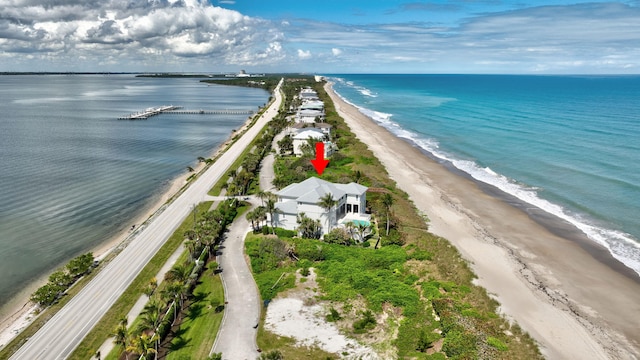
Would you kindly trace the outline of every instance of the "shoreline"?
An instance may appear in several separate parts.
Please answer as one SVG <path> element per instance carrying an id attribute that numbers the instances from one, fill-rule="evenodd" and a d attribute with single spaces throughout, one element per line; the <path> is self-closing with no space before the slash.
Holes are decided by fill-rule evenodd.
<path id="1" fill-rule="evenodd" d="M 551 359 L 578 358 L 582 359 L 633 358 L 640 355 L 640 337 L 635 326 L 640 320 L 640 283 L 637 278 L 606 261 L 606 255 L 591 245 L 598 245 L 583 236 L 588 243 L 575 241 L 579 230 L 558 221 L 554 223 L 548 214 L 527 211 L 496 191 L 483 186 L 434 159 L 413 144 L 394 135 L 335 94 L 329 83 L 325 88 L 335 104 L 336 109 L 356 136 L 367 145 L 380 160 L 398 186 L 406 192 L 420 211 L 428 216 L 430 231 L 449 240 L 469 263 L 479 278 L 474 282 L 486 289 L 500 304 L 500 312 L 509 319 L 514 320 L 539 343 L 544 356 Z M 556 225 L 544 227 L 536 217 L 545 216 L 543 223 Z"/>
<path id="2" fill-rule="evenodd" d="M 606 265 L 617 272 L 640 284 L 640 275 L 621 261 L 613 256 L 609 249 L 591 239 L 584 233 L 574 225 L 569 222 L 530 204 L 492 185 L 473 178 L 471 175 L 457 168 L 449 162 L 440 159 L 422 148 L 413 141 L 406 139 L 402 139 L 410 144 L 417 149 L 425 156 L 442 166 L 455 175 L 462 177 L 472 182 L 485 193 L 502 201 L 507 204 L 512 206 L 525 213 L 534 221 L 555 235 L 572 241 L 590 254 L 596 260 Z"/>
<path id="3" fill-rule="evenodd" d="M 145 222 L 161 209 L 164 204 L 181 191 L 184 186 L 188 184 L 187 179 L 193 174 L 199 174 L 206 169 L 207 164 L 199 161 L 193 168 L 195 172 L 186 172 L 173 179 L 169 180 L 168 184 L 163 191 L 153 195 L 158 199 L 141 209 L 138 215 L 131 219 L 131 225 L 135 224 L 135 230 L 131 230 L 130 226 L 126 226 L 102 243 L 89 250 L 94 253 L 94 257 L 100 260 L 109 255 L 112 251 L 125 244 L 134 231 L 138 230 L 139 226 Z M 49 274 L 45 274 L 31 283 L 11 299 L 1 308 L 0 329 L 0 350 L 30 324 L 35 319 L 37 307 L 30 303 L 29 299 L 32 293 L 47 282 Z M 210 151 L 208 158 L 214 159 L 222 153 L 232 142 L 235 135 L 243 132 L 253 120 L 253 114 L 237 129 L 228 136 L 224 141 Z"/>

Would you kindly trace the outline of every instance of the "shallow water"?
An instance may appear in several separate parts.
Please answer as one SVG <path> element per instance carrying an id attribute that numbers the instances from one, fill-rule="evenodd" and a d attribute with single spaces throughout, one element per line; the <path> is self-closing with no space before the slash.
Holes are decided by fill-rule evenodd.
<path id="1" fill-rule="evenodd" d="M 198 156 L 207 156 L 229 136 L 232 130 L 240 127 L 249 115 L 176 115 L 164 114 L 140 121 L 118 121 L 117 117 L 150 107 L 171 104 L 182 106 L 186 109 L 241 109 L 254 110 L 267 102 L 269 95 L 265 90 L 202 84 L 196 79 L 159 79 L 96 75 L 92 76 L 0 76 L 0 217 L 0 295 L 1 306 L 27 284 L 66 262 L 70 258 L 94 248 L 132 225 L 133 219 L 158 200 L 173 180 L 186 172 L 186 166 L 196 166 Z"/>

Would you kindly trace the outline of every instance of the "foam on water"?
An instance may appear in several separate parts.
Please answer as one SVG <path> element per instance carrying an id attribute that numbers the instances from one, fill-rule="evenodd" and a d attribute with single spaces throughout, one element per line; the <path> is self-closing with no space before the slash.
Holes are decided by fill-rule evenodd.
<path id="1" fill-rule="evenodd" d="M 605 247 L 617 259 L 640 275 L 640 243 L 634 240 L 632 236 L 623 232 L 609 229 L 599 226 L 583 215 L 569 212 L 564 208 L 540 197 L 537 188 L 529 187 L 494 171 L 488 167 L 483 167 L 472 161 L 460 159 L 440 149 L 437 140 L 425 137 L 405 129 L 399 124 L 392 120 L 393 114 L 376 111 L 353 103 L 336 91 L 337 95 L 346 102 L 354 106 L 361 112 L 397 136 L 415 144 L 435 157 L 451 164 L 458 169 L 466 173 L 476 180 L 493 186 L 506 193 L 570 223 L 583 232 L 588 238 Z M 349 86 L 350 82 L 341 81 Z"/>

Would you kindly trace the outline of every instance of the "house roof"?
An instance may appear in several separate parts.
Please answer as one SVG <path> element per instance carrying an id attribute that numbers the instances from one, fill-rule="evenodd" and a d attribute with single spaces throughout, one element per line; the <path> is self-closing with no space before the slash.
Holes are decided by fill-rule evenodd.
<path id="1" fill-rule="evenodd" d="M 324 134 L 321 129 L 317 128 L 305 128 L 301 130 L 293 137 L 293 139 L 304 140 L 312 138 L 321 139 L 324 135 Z"/>
<path id="2" fill-rule="evenodd" d="M 300 105 L 300 109 L 324 109 L 324 103 L 321 101 L 307 101 Z"/>
<path id="3" fill-rule="evenodd" d="M 338 199 L 346 194 L 351 195 L 360 195 L 366 192 L 367 188 L 361 185 L 353 183 L 347 184 L 335 184 L 316 177 L 311 177 L 302 182 L 289 185 L 276 194 L 281 197 L 297 199 L 298 202 L 312 203 L 316 203 L 320 201 L 320 199 L 328 193 L 331 193 L 334 199 Z"/>
<path id="4" fill-rule="evenodd" d="M 295 129 L 312 128 L 321 128 L 329 129 L 333 126 L 327 123 L 312 123 L 312 124 L 300 122 L 298 123 L 293 124 L 295 125 L 290 126 Z"/>
<path id="5" fill-rule="evenodd" d="M 286 214 L 297 214 L 297 205 L 296 201 L 288 200 L 290 201 L 278 202 L 274 206 L 283 213 Z"/>

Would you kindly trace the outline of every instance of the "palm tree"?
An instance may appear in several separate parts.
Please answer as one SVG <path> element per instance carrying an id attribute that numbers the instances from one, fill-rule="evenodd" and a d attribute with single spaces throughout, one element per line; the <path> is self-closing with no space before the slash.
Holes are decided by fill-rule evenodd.
<path id="1" fill-rule="evenodd" d="M 184 286 L 183 284 L 173 282 L 167 286 L 163 291 L 165 297 L 174 301 L 176 307 L 174 313 L 174 318 L 172 324 L 176 321 L 178 313 L 182 307 L 182 303 L 181 296 Z"/>
<path id="2" fill-rule="evenodd" d="M 274 216 L 275 214 L 280 212 L 280 210 L 276 208 L 276 203 L 274 199 L 272 198 L 268 198 L 266 202 L 265 208 L 266 210 L 270 215 L 270 221 L 272 233 L 275 234 L 274 221 Z"/>
<path id="3" fill-rule="evenodd" d="M 154 336 L 160 324 L 162 319 L 161 314 L 161 308 L 159 302 L 155 301 L 156 302 L 151 302 L 146 306 L 141 314 L 140 321 L 138 326 L 138 330 L 143 334 L 148 331 L 151 330 Z M 153 337 L 156 339 L 155 344 L 155 351 L 157 352 L 159 345 L 159 338 L 156 336 Z"/>
<path id="4" fill-rule="evenodd" d="M 350 222 L 345 223 L 345 229 L 347 233 L 348 233 L 352 240 L 355 240 L 354 236 L 356 229 L 355 230 L 355 225 L 352 221 L 348 221 Z"/>
<path id="5" fill-rule="evenodd" d="M 331 209 L 338 204 L 337 200 L 333 199 L 333 195 L 330 193 L 328 193 L 321 197 L 317 205 L 323 208 L 327 213 L 328 228 L 328 232 L 332 231 L 331 230 L 331 216 L 332 214 Z"/>
<path id="6" fill-rule="evenodd" d="M 114 344 L 122 346 L 122 352 L 126 351 L 129 344 L 128 339 L 129 335 L 128 328 L 128 321 L 126 315 L 120 319 L 119 324 L 111 335 L 114 337 Z M 126 357 L 128 360 L 128 353 Z"/>
<path id="7" fill-rule="evenodd" d="M 189 254 L 189 260 L 192 261 L 195 259 L 196 255 L 197 245 L 196 241 L 190 240 L 185 240 L 184 243 L 185 248 L 188 250 Z"/>
<path id="8" fill-rule="evenodd" d="M 251 222 L 251 225 L 254 232 L 258 231 L 257 230 L 256 222 L 257 222 L 258 217 L 257 208 L 247 213 L 246 218 L 248 220 Z"/>
<path id="9" fill-rule="evenodd" d="M 259 190 L 256 194 L 256 195 L 261 201 L 263 207 L 265 205 L 264 202 L 264 200 L 269 196 L 267 195 L 269 192 L 263 190 Z"/>
<path id="10" fill-rule="evenodd" d="M 389 193 L 385 193 L 382 198 L 382 203 L 385 208 L 386 212 L 386 233 L 387 237 L 389 235 L 390 225 L 390 209 L 394 202 L 394 200 L 391 194 Z"/>
<path id="11" fill-rule="evenodd" d="M 168 280 L 172 280 L 172 281 L 184 284 L 188 279 L 191 274 L 191 272 L 190 268 L 184 265 L 178 265 L 171 268 L 171 269 L 167 274 L 167 276 Z"/>
<path id="12" fill-rule="evenodd" d="M 147 334 L 143 334 L 138 337 L 134 338 L 127 350 L 135 353 L 140 355 L 140 360 L 146 360 L 149 355 L 157 353 L 154 347 L 154 343 L 156 342 L 155 335 L 151 336 L 145 335 Z"/>

